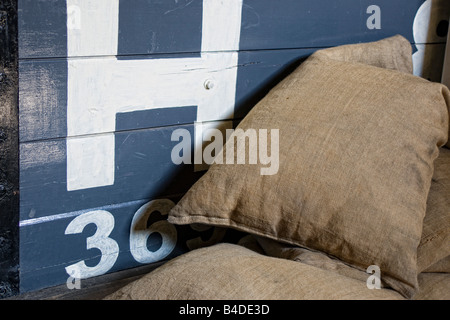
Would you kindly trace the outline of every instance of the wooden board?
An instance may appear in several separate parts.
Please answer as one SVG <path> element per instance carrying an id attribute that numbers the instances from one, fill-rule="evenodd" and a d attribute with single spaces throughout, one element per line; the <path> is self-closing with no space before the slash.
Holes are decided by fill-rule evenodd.
<path id="1" fill-rule="evenodd" d="M 237 242 L 242 235 L 229 230 L 171 226 L 166 221 L 167 211 L 204 172 L 205 165 L 175 164 L 171 152 L 178 143 L 173 134 L 182 129 L 191 136 L 190 150 L 193 155 L 201 145 L 200 128 L 207 127 L 233 128 L 270 89 L 317 49 L 343 44 L 372 41 L 397 34 L 404 36 L 413 44 L 415 67 L 419 75 L 432 79 L 440 76 L 439 58 L 444 51 L 446 36 L 441 31 L 443 21 L 448 21 L 450 3 L 437 0 L 432 7 L 430 1 L 414 0 L 341 1 L 337 4 L 331 0 L 310 1 L 230 0 L 181 0 L 173 1 L 127 0 L 24 0 L 19 2 L 19 121 L 20 143 L 20 287 L 22 293 L 65 283 L 73 276 L 88 278 L 169 259 L 197 246 L 210 244 L 227 237 Z M 433 30 L 424 35 L 422 28 Z M 145 204 L 154 205 L 145 212 Z"/>
<path id="2" fill-rule="evenodd" d="M 85 279 L 112 272 L 162 261 L 172 258 L 190 249 L 196 248 L 226 239 L 236 239 L 237 233 L 218 228 L 208 228 L 201 232 L 188 226 L 176 227 L 165 221 L 167 209 L 173 207 L 173 201 L 166 199 L 140 200 L 50 216 L 45 219 L 26 220 L 21 223 L 21 241 L 23 245 L 21 252 L 21 288 L 23 292 L 74 281 L 79 278 L 81 284 Z M 46 237 L 42 234 L 52 235 Z"/>
<path id="3" fill-rule="evenodd" d="M 255 0 L 243 0 L 241 12 L 242 17 L 239 50 L 246 50 L 304 48 L 315 48 L 333 46 L 350 43 L 372 41 L 396 34 L 402 34 L 413 43 L 436 43 L 442 40 L 434 38 L 426 41 L 414 38 L 412 27 L 418 11 L 424 0 L 382 0 L 370 1 L 366 0 L 356 3 L 349 0 L 339 3 L 327 0 L 308 1 L 304 0 L 263 1 Z M 119 33 L 117 54 L 122 55 L 193 52 L 200 52 L 202 31 L 202 22 L 203 0 L 158 1 L 136 0 L 131 4 L 129 0 L 111 1 L 118 2 L 118 22 Z M 65 0 L 48 0 L 44 1 L 22 0 L 20 10 L 20 58 L 55 57 L 67 57 L 67 12 L 71 13 L 72 24 L 76 24 L 82 12 L 68 8 Z M 373 11 L 367 9 L 374 5 L 379 6 L 381 14 L 380 29 L 368 29 L 367 24 Z M 221 31 L 214 27 L 214 21 L 211 27 L 218 37 Z M 77 1 L 72 1 L 69 5 L 76 5 Z M 90 55 L 95 55 L 94 49 Z"/>

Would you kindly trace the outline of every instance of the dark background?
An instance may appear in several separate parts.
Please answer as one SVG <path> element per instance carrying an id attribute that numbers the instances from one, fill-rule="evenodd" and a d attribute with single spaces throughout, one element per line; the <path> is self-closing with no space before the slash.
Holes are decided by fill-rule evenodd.
<path id="1" fill-rule="evenodd" d="M 17 294 L 19 286 L 19 241 L 18 237 L 19 199 L 18 128 L 18 75 L 17 68 L 18 56 L 17 33 L 17 0 L 1 0 L 0 5 L 0 298 L 5 298 Z"/>

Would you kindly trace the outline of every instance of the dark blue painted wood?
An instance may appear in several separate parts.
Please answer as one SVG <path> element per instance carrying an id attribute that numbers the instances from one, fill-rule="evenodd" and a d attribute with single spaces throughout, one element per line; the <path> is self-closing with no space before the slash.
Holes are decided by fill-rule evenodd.
<path id="1" fill-rule="evenodd" d="M 82 233 L 69 235 L 65 235 L 65 231 L 68 225 L 77 215 L 66 218 L 58 219 L 50 222 L 42 223 L 21 227 L 21 241 L 25 244 L 21 248 L 21 281 L 20 285 L 23 292 L 37 289 L 66 282 L 69 276 L 64 267 L 83 260 L 88 267 L 94 267 L 99 263 L 101 254 L 100 250 L 96 249 L 87 250 L 86 239 L 96 233 L 96 224 L 89 224 L 84 228 Z M 130 253 L 129 240 L 129 231 L 133 215 L 146 201 L 136 202 L 100 208 L 113 214 L 115 221 L 115 227 L 109 238 L 117 242 L 121 251 L 114 267 L 111 272 L 140 265 L 141 264 L 135 261 Z M 180 245 L 169 258 L 186 250 Z M 158 248 L 158 239 L 154 238 L 153 250 Z M 52 236 L 42 237 L 46 234 Z"/>
<path id="2" fill-rule="evenodd" d="M 18 9 L 19 19 L 19 58 L 46 57 L 63 57 L 67 55 L 67 16 L 66 1 L 62 0 L 20 0 Z"/>
<path id="3" fill-rule="evenodd" d="M 413 43 L 412 25 L 417 11 L 424 1 L 420 0 L 405 1 L 379 0 L 372 1 L 366 0 L 359 1 L 295 0 L 270 1 L 244 0 L 240 49 L 245 50 L 292 48 L 312 48 L 333 46 L 350 43 L 372 41 L 396 34 L 401 34 Z M 381 10 L 382 21 L 380 30 L 368 30 L 366 22 L 370 15 L 365 12 L 370 5 L 378 5 Z"/>
<path id="4" fill-rule="evenodd" d="M 20 121 L 19 125 L 20 131 L 20 142 L 61 137 L 67 136 L 67 60 L 59 59 L 61 60 L 42 60 L 20 61 L 19 66 L 19 99 Z"/>
<path id="5" fill-rule="evenodd" d="M 66 139 L 47 140 L 25 143 L 21 143 L 20 156 L 21 177 L 20 182 L 21 220 L 36 218 L 111 204 L 143 199 L 150 199 L 162 196 L 184 193 L 201 174 L 194 172 L 193 165 L 177 166 L 171 162 L 171 150 L 178 142 L 171 142 L 171 133 L 178 128 L 185 128 L 194 136 L 193 124 L 152 129 L 146 129 L 120 132 L 116 133 L 115 182 L 113 186 L 102 187 L 76 191 L 67 191 L 66 180 Z"/>
<path id="6" fill-rule="evenodd" d="M 201 0 L 158 1 L 148 0 L 120 0 L 119 7 L 119 36 L 118 55 L 165 53 L 182 52 L 199 52 L 201 48 L 202 14 L 203 5 Z"/>
<path id="7" fill-rule="evenodd" d="M 372 41 L 396 34 L 401 34 L 414 43 L 412 28 L 415 14 L 425 0 L 365 0 L 359 1 L 347 0 L 338 2 L 325 0 L 286 0 L 278 1 L 244 0 L 243 4 L 240 49 L 244 50 L 325 47 L 349 43 Z M 202 0 L 161 1 L 139 0 L 121 0 L 119 18 L 119 42 L 118 49 L 119 55 L 131 55 L 135 54 L 199 52 L 201 45 Z M 67 57 L 66 5 L 64 0 L 24 0 L 19 3 L 20 26 L 19 30 L 20 58 L 55 57 Z M 370 15 L 365 12 L 370 5 L 377 5 L 381 8 L 382 26 L 380 30 L 369 30 L 366 26 L 366 20 Z"/>
<path id="8" fill-rule="evenodd" d="M 20 233 L 22 243 L 21 252 L 21 283 L 21 293 L 46 287 L 66 283 L 69 276 L 64 268 L 83 260 L 88 267 L 94 267 L 100 263 L 101 251 L 95 248 L 87 250 L 86 239 L 94 235 L 97 229 L 95 224 L 87 224 L 80 234 L 65 234 L 66 229 L 70 222 L 78 216 L 89 211 L 102 209 L 108 211 L 114 216 L 115 226 L 109 237 L 117 243 L 120 249 L 119 255 L 109 272 L 117 271 L 142 265 L 142 263 L 136 261 L 130 251 L 130 225 L 136 211 L 149 200 L 143 200 L 121 204 L 89 209 L 79 212 L 75 212 L 71 216 L 59 218 L 45 223 L 39 223 L 23 226 Z M 177 236 L 176 246 L 165 259 L 169 259 L 187 251 L 192 244 L 193 238 L 197 247 L 222 239 L 224 241 L 236 242 L 245 234 L 231 229 L 217 232 L 212 228 L 202 231 L 196 231 L 189 226 L 176 226 Z M 155 232 L 147 239 L 147 249 L 154 252 L 161 248 L 162 244 L 161 234 Z M 161 215 L 158 211 L 153 211 L 147 221 L 147 226 L 151 226 L 154 222 L 165 220 L 166 216 Z M 81 280 L 81 287 L 83 287 L 83 280 Z M 178 201 L 175 197 L 172 201 Z"/>
<path id="9" fill-rule="evenodd" d="M 119 131 L 152 128 L 165 126 L 187 124 L 196 122 L 197 116 L 197 106 L 192 106 L 190 107 L 180 107 L 138 111 L 123 113 L 118 113 L 116 116 L 116 130 Z"/>

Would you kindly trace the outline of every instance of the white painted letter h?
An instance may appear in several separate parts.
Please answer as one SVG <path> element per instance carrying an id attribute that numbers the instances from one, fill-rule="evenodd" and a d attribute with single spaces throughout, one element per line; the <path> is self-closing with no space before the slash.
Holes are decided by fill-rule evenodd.
<path id="1" fill-rule="evenodd" d="M 234 113 L 238 56 L 241 22 L 242 0 L 203 0 L 202 39 L 201 55 L 197 58 L 147 59 L 137 60 L 118 60 L 119 0 L 67 0 L 67 8 L 70 8 L 70 16 L 76 7 L 79 15 L 79 28 L 72 28 L 68 21 L 68 35 L 67 46 L 68 50 L 67 155 L 67 191 L 114 185 L 115 171 L 115 122 L 117 113 L 194 105 L 198 107 L 197 122 L 231 119 Z M 214 87 L 206 90 L 204 84 L 206 80 L 213 81 Z"/>

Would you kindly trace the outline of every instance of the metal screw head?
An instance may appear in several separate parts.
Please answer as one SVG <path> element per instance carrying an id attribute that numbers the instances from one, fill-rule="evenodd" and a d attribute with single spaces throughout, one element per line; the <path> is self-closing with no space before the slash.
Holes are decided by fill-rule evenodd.
<path id="1" fill-rule="evenodd" d="M 206 90 L 210 90 L 214 88 L 214 84 L 213 80 L 209 79 L 204 82 L 204 86 Z"/>

